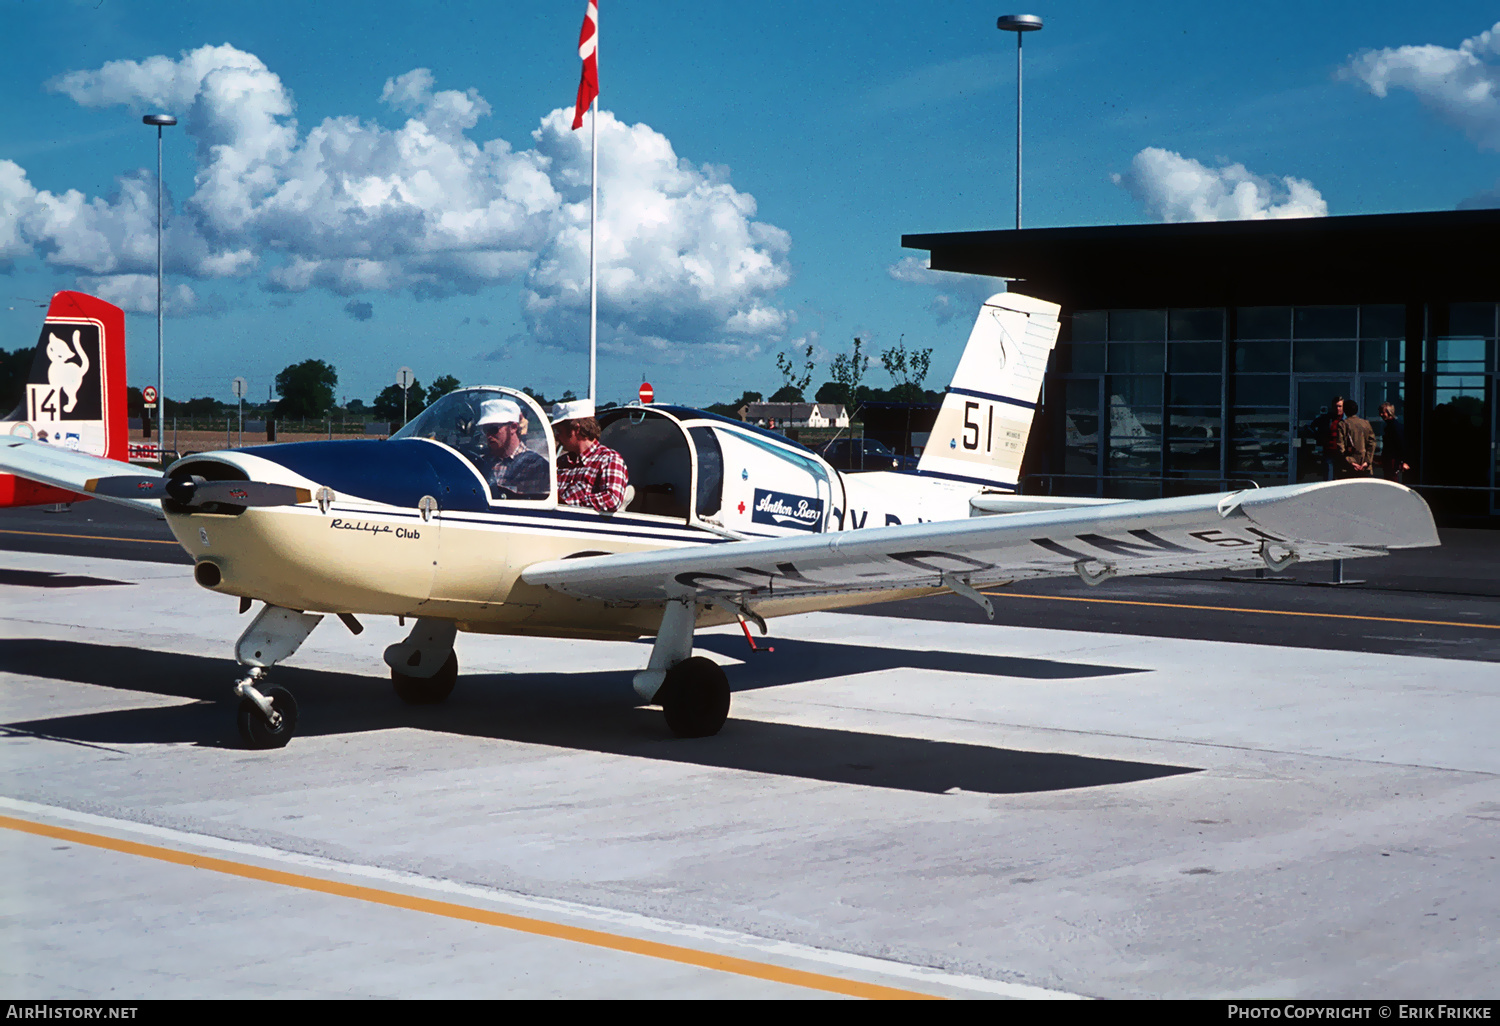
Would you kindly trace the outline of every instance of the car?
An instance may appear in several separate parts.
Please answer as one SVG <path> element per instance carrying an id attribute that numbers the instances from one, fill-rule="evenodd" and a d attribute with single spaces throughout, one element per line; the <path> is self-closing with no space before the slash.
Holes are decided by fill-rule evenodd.
<path id="1" fill-rule="evenodd" d="M 821 455 L 836 469 L 848 471 L 900 470 L 915 470 L 918 462 L 916 458 L 896 454 L 878 440 L 866 437 L 834 439 L 821 450 Z"/>

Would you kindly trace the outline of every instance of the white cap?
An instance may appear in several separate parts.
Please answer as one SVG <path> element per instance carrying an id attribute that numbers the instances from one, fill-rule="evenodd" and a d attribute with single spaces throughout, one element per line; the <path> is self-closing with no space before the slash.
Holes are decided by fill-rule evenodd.
<path id="1" fill-rule="evenodd" d="M 551 423 L 555 424 L 565 421 L 595 417 L 595 406 L 592 400 L 584 399 L 566 402 L 561 402 L 554 405 L 551 412 Z"/>
<path id="2" fill-rule="evenodd" d="M 490 399 L 482 402 L 477 425 L 518 423 L 521 418 L 521 411 L 519 405 L 510 399 Z"/>

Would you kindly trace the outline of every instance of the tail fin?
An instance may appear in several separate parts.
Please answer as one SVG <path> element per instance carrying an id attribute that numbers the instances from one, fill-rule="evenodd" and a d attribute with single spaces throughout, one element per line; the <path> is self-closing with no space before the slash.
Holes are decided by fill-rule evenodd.
<path id="1" fill-rule="evenodd" d="M 0 435 L 20 435 L 97 456 L 128 461 L 128 439 L 124 317 L 121 309 L 98 298 L 79 292 L 61 291 L 52 298 L 31 363 L 20 404 L 0 422 Z M 0 474 L 0 507 L 65 502 L 79 497 L 62 490 Z"/>
<path id="2" fill-rule="evenodd" d="M 919 474 L 1016 491 L 1021 465 L 1049 355 L 1059 335 L 1059 305 L 1009 292 L 990 296 L 981 309 L 918 466 Z"/>

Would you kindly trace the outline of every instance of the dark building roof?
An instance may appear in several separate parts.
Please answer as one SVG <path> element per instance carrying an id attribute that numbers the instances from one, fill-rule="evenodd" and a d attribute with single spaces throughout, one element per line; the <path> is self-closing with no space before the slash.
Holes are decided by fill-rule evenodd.
<path id="1" fill-rule="evenodd" d="M 1500 209 L 1287 219 L 1001 230 L 903 235 L 903 247 L 930 250 L 932 269 L 1017 278 L 1011 288 L 1073 308 L 1371 303 L 1490 300 L 1500 297 Z"/>

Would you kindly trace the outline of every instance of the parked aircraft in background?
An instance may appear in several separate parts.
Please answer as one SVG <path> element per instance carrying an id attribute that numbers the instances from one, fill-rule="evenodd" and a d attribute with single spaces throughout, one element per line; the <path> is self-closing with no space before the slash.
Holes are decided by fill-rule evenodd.
<path id="1" fill-rule="evenodd" d="M 61 291 L 52 297 L 35 351 L 21 403 L 0 422 L 0 435 L 32 439 L 42 444 L 120 461 L 128 461 L 128 427 L 126 397 L 124 317 L 121 308 L 81 292 Z M 0 474 L 0 508 L 73 502 L 88 496 L 10 474 Z"/>
<path id="2" fill-rule="evenodd" d="M 647 667 L 633 677 L 641 699 L 661 705 L 671 731 L 683 737 L 715 734 L 729 713 L 729 681 L 717 663 L 691 654 L 695 628 L 739 622 L 764 627 L 769 617 L 952 591 L 994 613 L 981 589 L 1030 578 L 1073 574 L 1092 585 L 1115 575 L 1263 566 L 1281 570 L 1295 561 L 1380 555 L 1388 549 L 1438 544 L 1432 518 L 1422 498 L 1398 484 L 1364 479 L 1138 502 L 1016 495 L 1020 466 L 1059 317 L 1055 304 L 1005 292 L 983 304 L 917 470 L 844 474 L 798 443 L 740 422 L 673 405 L 629 406 L 601 414 L 602 442 L 623 455 L 632 484 L 623 508 L 608 514 L 556 502 L 556 450 L 542 409 L 524 392 L 500 385 L 458 390 L 440 399 L 389 439 L 298 443 L 189 455 L 158 476 L 16 436 L 0 439 L 0 469 L 130 505 L 162 510 L 205 590 L 265 604 L 236 644 L 240 730 L 250 747 L 283 746 L 296 730 L 293 696 L 265 679 L 329 613 L 359 634 L 361 615 L 415 618 L 408 637 L 383 652 L 397 693 L 408 702 L 441 702 L 455 686 L 458 632 L 627 640 L 655 636 Z M 551 465 L 550 490 L 542 495 L 493 495 L 477 466 L 485 445 L 479 414 L 500 399 L 520 409 L 519 438 Z"/>
<path id="3" fill-rule="evenodd" d="M 856 438 L 837 438 L 822 447 L 818 452 L 833 468 L 844 471 L 864 471 L 880 469 L 915 469 L 918 462 L 916 458 L 895 453 L 877 439 L 866 437 Z"/>

